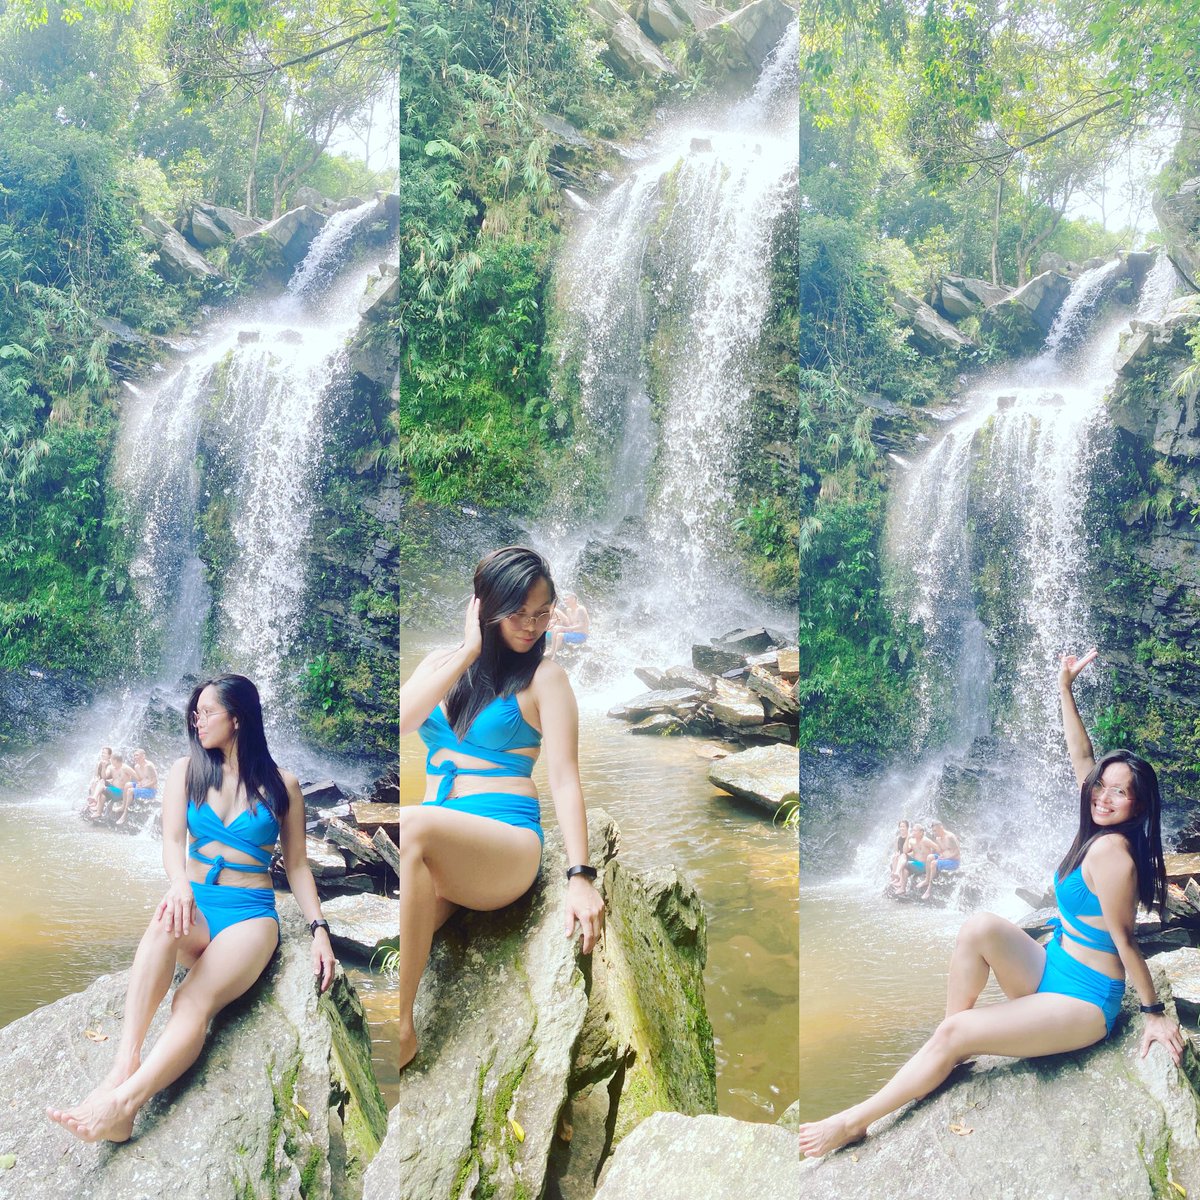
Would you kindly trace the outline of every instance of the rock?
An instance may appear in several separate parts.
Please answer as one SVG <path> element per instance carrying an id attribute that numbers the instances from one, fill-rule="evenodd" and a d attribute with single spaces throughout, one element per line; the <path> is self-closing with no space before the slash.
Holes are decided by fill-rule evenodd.
<path id="1" fill-rule="evenodd" d="M 725 758 L 736 751 L 732 745 L 710 742 L 703 742 L 693 748 L 697 756 L 711 761 Z"/>
<path id="2" fill-rule="evenodd" d="M 630 726 L 630 733 L 643 734 L 673 734 L 683 732 L 683 719 L 675 714 L 663 713 L 656 713 Z"/>
<path id="3" fill-rule="evenodd" d="M 398 946 L 399 916 L 399 901 L 377 895 L 365 894 L 361 895 L 339 896 L 323 901 L 322 910 L 330 925 L 331 940 L 336 950 L 370 961 L 381 951 Z"/>
<path id="4" fill-rule="evenodd" d="M 346 864 L 342 854 L 318 838 L 310 836 L 306 838 L 307 857 L 315 879 L 319 881 L 335 879 L 346 875 Z"/>
<path id="5" fill-rule="evenodd" d="M 743 738 L 748 740 L 767 739 L 773 741 L 784 742 L 795 745 L 798 737 L 797 727 L 780 722 L 769 722 L 757 727 L 747 729 L 743 731 Z"/>
<path id="6" fill-rule="evenodd" d="M 1169 853 L 1164 855 L 1164 861 L 1167 881 L 1183 885 L 1191 878 L 1200 878 L 1200 853 L 1178 854 Z"/>
<path id="7" fill-rule="evenodd" d="M 344 799 L 345 794 L 337 784 L 331 780 L 303 784 L 301 790 L 305 803 L 306 808 L 324 808 L 332 806 Z"/>
<path id="8" fill-rule="evenodd" d="M 234 209 L 201 202 L 195 209 L 205 214 L 216 227 L 234 238 L 238 238 L 254 232 L 265 223 L 253 217 L 246 216 Z"/>
<path id="9" fill-rule="evenodd" d="M 608 711 L 608 716 L 618 719 L 634 720 L 654 713 L 667 712 L 678 714 L 692 711 L 703 699 L 702 694 L 694 689 L 679 688 L 665 691 L 647 692 Z"/>
<path id="10" fill-rule="evenodd" d="M 1164 973 L 1168 981 L 1179 1018 L 1192 1024 L 1200 1020 L 1200 950 L 1189 947 L 1154 956 L 1153 966 Z"/>
<path id="11" fill-rule="evenodd" d="M 795 748 L 777 744 L 745 751 L 715 763 L 709 768 L 708 779 L 717 787 L 735 796 L 752 801 L 774 813 L 785 802 L 797 800 L 799 791 L 799 756 Z"/>
<path id="12" fill-rule="evenodd" d="M 330 200 L 311 186 L 301 186 L 292 196 L 295 206 L 306 206 L 322 212 L 330 207 Z"/>
<path id="13" fill-rule="evenodd" d="M 919 299 L 903 293 L 897 293 L 893 298 L 892 304 L 895 315 L 911 329 L 913 343 L 920 351 L 931 355 L 952 354 L 957 355 L 973 347 L 975 343 L 952 324 L 937 314 L 933 308 Z"/>
<path id="14" fill-rule="evenodd" d="M 591 150 L 593 144 L 573 125 L 568 121 L 560 117 L 547 113 L 535 114 L 534 118 L 538 125 L 554 136 L 555 145 L 577 149 Z"/>
<path id="15" fill-rule="evenodd" d="M 1052 251 L 1046 251 L 1039 257 L 1036 268 L 1037 273 L 1053 272 L 1067 273 L 1070 265 L 1067 259 L 1062 255 Z M 1093 265 L 1100 265 L 1099 262 Z"/>
<path id="16" fill-rule="evenodd" d="M 777 709 L 783 712 L 798 714 L 799 706 L 794 687 L 788 685 L 759 666 L 753 666 L 746 676 L 747 687 L 765 698 Z"/>
<path id="17" fill-rule="evenodd" d="M 730 651 L 717 646 L 692 645 L 692 660 L 693 666 L 703 672 L 718 675 L 745 667 L 745 658 L 742 654 Z"/>
<path id="18" fill-rule="evenodd" d="M 771 1200 L 810 1195 L 802 1192 L 795 1134 L 777 1125 L 740 1121 L 729 1117 L 705 1115 L 689 1117 L 676 1113 L 656 1113 L 642 1123 L 619 1145 L 603 1175 L 594 1200 L 686 1200 L 749 1197 Z"/>
<path id="19" fill-rule="evenodd" d="M 398 769 L 392 769 L 374 781 L 367 798 L 374 803 L 400 804 Z"/>
<path id="20" fill-rule="evenodd" d="M 399 803 L 390 805 L 373 802 L 352 802 L 351 809 L 357 828 L 364 834 L 373 838 L 376 832 L 382 829 L 398 842 L 399 836 Z"/>
<path id="21" fill-rule="evenodd" d="M 796 20 L 796 12 L 786 0 L 753 0 L 749 4 L 716 22 L 700 33 L 701 45 L 705 53 L 716 57 L 718 62 L 758 72 L 791 23 Z"/>
<path id="22" fill-rule="evenodd" d="M 1008 297 L 983 312 L 980 317 L 981 328 L 995 338 L 1003 350 L 1013 354 L 1027 352 L 1040 348 L 1053 323 L 1054 319 L 1070 291 L 1071 283 L 1067 277 L 1054 271 L 1048 271 L 1036 276 Z"/>
<path id="23" fill-rule="evenodd" d="M 1127 376 L 1135 373 L 1130 366 L 1149 356 L 1152 351 L 1154 339 L 1152 330 L 1138 330 L 1122 331 L 1120 335 L 1119 346 L 1114 358 L 1113 368 L 1118 374 Z"/>
<path id="24" fill-rule="evenodd" d="M 749 689 L 725 680 L 717 680 L 717 692 L 709 701 L 709 708 L 714 718 L 719 722 L 734 728 L 761 725 L 765 717 L 762 701 Z"/>
<path id="25" fill-rule="evenodd" d="M 542 871 L 531 893 L 500 913 L 458 913 L 438 936 L 417 997 L 418 1057 L 401 1076 L 398 1113 L 388 1127 L 396 1131 L 399 1186 L 387 1200 L 452 1200 L 485 1194 L 501 1200 L 542 1195 L 577 1195 L 563 1176 L 593 1179 L 623 1110 L 641 1116 L 665 1104 L 716 1106 L 711 1034 L 703 1008 L 704 917 L 694 890 L 669 869 L 643 881 L 613 861 L 620 833 L 606 815 L 594 808 L 589 815 L 591 861 L 602 868 L 601 883 L 609 910 L 606 936 L 589 961 L 561 931 L 565 860 L 558 831 L 549 831 Z M 573 1126 L 570 1144 L 555 1137 L 564 1122 Z M 555 1156 L 553 1178 L 546 1180 L 552 1144 Z M 523 1128 L 523 1141 L 514 1136 L 513 1120 Z"/>
<path id="26" fill-rule="evenodd" d="M 689 152 L 696 153 L 712 152 L 713 148 L 711 138 L 691 137 L 689 144 Z"/>
<path id="27" fill-rule="evenodd" d="M 399 275 L 386 273 L 379 276 L 372 276 L 362 297 L 359 302 L 359 311 L 365 320 L 374 322 L 386 319 L 389 309 L 396 305 L 399 294 Z"/>
<path id="28" fill-rule="evenodd" d="M 797 1132 L 800 1123 L 799 1110 L 799 1101 L 796 1101 L 785 1110 L 776 1123 L 780 1127 L 788 1129 Z"/>
<path id="29" fill-rule="evenodd" d="M 715 690 L 716 682 L 713 676 L 685 664 L 681 664 L 667 669 L 663 676 L 664 686 L 671 688 L 690 688 L 705 695 L 711 693 Z"/>
<path id="30" fill-rule="evenodd" d="M 326 218 L 312 207 L 302 206 L 291 210 L 251 233 L 238 237 L 229 248 L 230 263 L 243 267 L 250 279 L 263 278 L 279 284 L 285 283 L 294 269 L 304 257 L 316 235 L 325 224 Z"/>
<path id="31" fill-rule="evenodd" d="M 204 285 L 220 277 L 220 273 L 172 227 L 155 218 L 148 217 L 143 220 L 143 231 L 157 247 L 157 266 L 161 273 L 168 281 L 178 285 L 197 283 Z"/>
<path id="32" fill-rule="evenodd" d="M 99 315 L 94 318 L 96 325 L 107 333 L 115 341 L 127 346 L 143 346 L 148 344 L 147 339 L 124 323 L 114 318 Z"/>
<path id="33" fill-rule="evenodd" d="M 186 235 L 191 243 L 201 250 L 211 249 L 224 244 L 231 236 L 219 227 L 200 208 L 194 208 L 190 215 Z"/>
<path id="34" fill-rule="evenodd" d="M 1153 201 L 1153 209 L 1170 250 L 1173 262 L 1194 289 L 1200 277 L 1200 176 L 1183 182 L 1175 192 L 1166 196 L 1156 196 Z"/>
<path id="35" fill-rule="evenodd" d="M 650 689 L 654 691 L 664 690 L 664 674 L 649 667 L 636 667 L 634 671 L 635 676 Z"/>
<path id="36" fill-rule="evenodd" d="M 670 41 L 687 35 L 694 30 L 703 30 L 720 20 L 722 15 L 719 11 L 697 0 L 642 0 L 633 7 L 632 15 L 647 33 L 661 42 Z"/>
<path id="37" fill-rule="evenodd" d="M 386 1134 L 379 1150 L 368 1166 L 363 1177 L 362 1200 L 395 1200 L 397 1181 L 400 1177 L 401 1166 L 399 1152 L 401 1111 L 398 1105 L 389 1112 Z"/>
<path id="38" fill-rule="evenodd" d="M 608 45 L 602 56 L 615 73 L 629 79 L 654 81 L 666 77 L 674 77 L 678 72 L 615 0 L 590 0 L 588 10 L 602 28 L 602 36 Z"/>
<path id="39" fill-rule="evenodd" d="M 0 1175 L 0 1196 L 60 1200 L 154 1200 L 165 1195 L 183 1200 L 235 1200 L 268 1194 L 289 1200 L 322 1200 L 331 1196 L 330 1156 L 352 1181 L 359 1176 L 385 1136 L 386 1115 L 370 1064 L 370 1044 L 362 1005 L 339 968 L 330 992 L 318 1003 L 310 962 L 310 936 L 291 897 L 279 897 L 283 931 L 281 950 L 249 993 L 215 1018 L 198 1064 L 141 1110 L 130 1143 L 85 1145 L 42 1116 L 46 1103 L 59 1104 L 79 1099 L 104 1075 L 116 1054 L 128 972 L 102 976 L 86 990 L 38 1009 L 0 1030 L 0 1051 L 9 1102 L 0 1108 L 0 1146 L 17 1161 Z M 163 1003 L 151 1027 L 148 1045 L 159 1035 L 170 1007 Z M 85 1029 L 103 1036 L 101 1042 L 85 1037 Z"/>
<path id="40" fill-rule="evenodd" d="M 748 629 L 737 629 L 711 640 L 715 646 L 749 656 L 761 654 L 776 647 L 776 637 L 764 627 Z"/>
<path id="41" fill-rule="evenodd" d="M 950 1179 L 956 1196 L 1013 1200 L 1087 1200 L 1104 1197 L 1145 1200 L 1179 1193 L 1167 1184 L 1168 1177 L 1190 1196 L 1200 1187 L 1200 1138 L 1197 1134 L 1197 1100 L 1188 1081 L 1200 1067 L 1190 1046 L 1186 1051 L 1185 1071 L 1176 1071 L 1163 1047 L 1153 1046 L 1145 1059 L 1140 1057 L 1141 1022 L 1136 1015 L 1137 995 L 1129 988 L 1121 1017 L 1111 1038 L 1079 1052 L 1029 1060 L 980 1058 L 974 1067 L 957 1069 L 950 1081 L 931 1096 L 878 1123 L 864 1142 L 802 1166 L 799 1193 L 809 1200 L 916 1200 L 943 1194 Z M 1170 986 L 1156 959 L 1150 963 L 1160 998 L 1169 999 Z M 1020 1162 L 1020 1169 L 997 1172 L 997 1165 Z"/>
<path id="42" fill-rule="evenodd" d="M 782 648 L 778 651 L 777 664 L 781 676 L 793 682 L 798 679 L 799 671 L 799 653 L 798 648 Z"/>
<path id="43" fill-rule="evenodd" d="M 1001 285 L 994 285 L 987 281 L 969 277 L 952 276 L 941 279 L 938 287 L 937 306 L 946 316 L 959 320 L 976 314 L 982 309 L 996 304 L 1011 294 L 1011 289 Z"/>

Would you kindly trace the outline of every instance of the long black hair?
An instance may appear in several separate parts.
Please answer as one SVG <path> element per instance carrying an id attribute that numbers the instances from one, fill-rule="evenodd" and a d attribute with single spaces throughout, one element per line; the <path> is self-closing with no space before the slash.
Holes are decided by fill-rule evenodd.
<path id="1" fill-rule="evenodd" d="M 194 722 L 201 693 L 208 687 L 213 688 L 221 705 L 233 720 L 238 772 L 252 812 L 260 799 L 265 802 L 277 821 L 281 822 L 289 807 L 289 794 L 266 743 L 259 693 L 252 681 L 239 674 L 223 674 L 198 685 L 191 694 L 186 711 L 189 759 L 186 775 L 188 801 L 199 806 L 205 802 L 210 788 L 221 789 L 225 757 L 221 750 L 208 750 L 200 742 Z"/>
<path id="2" fill-rule="evenodd" d="M 1157 908 L 1161 913 L 1166 893 L 1165 865 L 1161 839 L 1161 795 L 1156 773 L 1147 761 L 1127 750 L 1111 751 L 1099 759 L 1082 783 L 1080 789 L 1080 822 L 1076 837 L 1058 868 L 1057 878 L 1063 881 L 1081 862 L 1096 838 L 1109 833 L 1120 833 L 1127 839 L 1136 866 L 1139 902 L 1147 909 Z M 1115 762 L 1127 765 L 1132 773 L 1133 797 L 1140 807 L 1139 815 L 1117 826 L 1099 826 L 1092 820 L 1091 809 L 1092 794 L 1107 767 Z"/>
<path id="3" fill-rule="evenodd" d="M 474 574 L 474 596 L 479 600 L 482 647 L 478 658 L 450 689 L 445 702 L 448 720 L 457 738 L 463 738 L 480 712 L 498 696 L 512 695 L 528 687 L 544 655 L 545 640 L 539 636 L 527 652 L 515 653 L 506 646 L 498 628 L 499 621 L 521 609 L 529 592 L 539 580 L 545 580 L 550 592 L 549 603 L 554 604 L 556 594 L 548 562 L 541 554 L 524 546 L 508 546 L 492 551 L 479 561 Z"/>

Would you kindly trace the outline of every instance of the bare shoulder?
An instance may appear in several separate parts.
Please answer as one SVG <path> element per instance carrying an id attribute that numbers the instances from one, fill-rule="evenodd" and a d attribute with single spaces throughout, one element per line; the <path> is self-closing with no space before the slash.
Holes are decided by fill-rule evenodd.
<path id="1" fill-rule="evenodd" d="M 182 776 L 186 774 L 187 769 L 190 759 L 186 755 L 178 758 L 172 763 L 168 773 L 173 776 Z"/>
<path id="2" fill-rule="evenodd" d="M 1094 871 L 1099 870 L 1109 875 L 1116 876 L 1128 873 L 1136 873 L 1136 866 L 1128 840 L 1120 834 L 1109 834 L 1098 837 L 1089 848 L 1085 857 L 1088 866 Z"/>
<path id="3" fill-rule="evenodd" d="M 533 681 L 533 686 L 536 690 L 551 694 L 561 693 L 563 689 L 570 691 L 571 687 L 568 675 L 559 663 L 550 659 L 543 659 L 537 668 Z"/>

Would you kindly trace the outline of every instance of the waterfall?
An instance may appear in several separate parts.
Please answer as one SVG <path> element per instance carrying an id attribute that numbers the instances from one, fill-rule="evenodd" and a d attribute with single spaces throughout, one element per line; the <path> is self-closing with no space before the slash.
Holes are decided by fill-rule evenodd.
<path id="1" fill-rule="evenodd" d="M 755 352 L 771 303 L 770 259 L 779 221 L 795 196 L 797 117 L 793 100 L 799 37 L 794 25 L 779 43 L 750 96 L 721 115 L 681 116 L 640 151 L 637 168 L 580 221 L 556 272 L 562 331 L 557 351 L 564 370 L 577 380 L 584 421 L 579 452 L 607 462 L 606 504 L 597 521 L 579 525 L 572 516 L 543 534 L 555 561 L 569 578 L 581 549 L 590 537 L 608 538 L 624 524 L 630 557 L 622 569 L 621 588 L 627 600 L 631 637 L 656 658 L 684 652 L 689 636 L 703 628 L 717 633 L 745 620 L 754 605 L 738 592 L 728 546 L 733 479 L 746 423 Z"/>
<path id="2" fill-rule="evenodd" d="M 982 802 L 972 816 L 975 834 L 1003 832 L 1010 844 L 1028 848 L 1033 866 L 1041 866 L 1050 812 L 1060 814 L 1072 782 L 1062 744 L 1056 680 L 1057 661 L 1063 652 L 1081 652 L 1094 642 L 1088 600 L 1079 582 L 1093 543 L 1083 520 L 1089 476 L 1101 443 L 1096 434 L 1107 420 L 1102 398 L 1113 381 L 1113 356 L 1124 318 L 1086 326 L 1100 296 L 1121 265 L 1119 261 L 1086 272 L 1076 280 L 1037 360 L 1008 365 L 979 379 L 963 399 L 961 409 L 921 458 L 913 462 L 894 483 L 885 537 L 888 575 L 897 608 L 922 631 L 926 650 L 917 689 L 926 793 L 917 800 L 934 809 L 953 791 L 946 776 L 972 772 L 996 775 L 989 787 L 1018 786 L 1016 793 Z M 1144 282 L 1138 313 L 1147 319 L 1162 312 L 1174 284 L 1159 262 Z M 1102 691 L 1107 683 L 1098 671 L 1087 682 Z"/>
<path id="3" fill-rule="evenodd" d="M 117 455 L 116 483 L 124 499 L 136 548 L 130 572 L 140 600 L 152 618 L 147 634 L 159 648 L 160 680 L 172 682 L 200 665 L 206 612 L 210 657 L 255 679 L 266 705 L 287 695 L 284 663 L 300 621 L 315 484 L 325 435 L 324 414 L 338 382 L 345 343 L 359 323 L 358 306 L 370 267 L 344 264 L 349 235 L 374 204 L 337 214 L 313 243 L 288 292 L 272 301 L 243 304 L 218 320 L 175 371 L 131 387 Z M 198 519 L 223 549 L 213 611 L 198 554 Z M 204 459 L 210 494 L 202 495 L 197 459 Z"/>

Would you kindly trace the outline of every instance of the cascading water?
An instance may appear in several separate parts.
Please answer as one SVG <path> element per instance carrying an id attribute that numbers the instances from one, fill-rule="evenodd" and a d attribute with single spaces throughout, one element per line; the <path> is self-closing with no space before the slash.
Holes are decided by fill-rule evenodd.
<path id="1" fill-rule="evenodd" d="M 178 679 L 177 668 L 198 666 L 203 596 L 197 594 L 196 519 L 201 510 L 209 522 L 227 522 L 228 558 L 224 563 L 213 639 L 230 667 L 255 677 L 266 704 L 283 693 L 282 663 L 295 633 L 303 590 L 315 471 L 321 455 L 324 410 L 337 377 L 345 344 L 359 322 L 358 303 L 371 267 L 364 265 L 339 270 L 351 232 L 375 205 L 366 205 L 335 216 L 312 244 L 287 293 L 258 311 L 235 312 L 219 322 L 178 371 L 156 386 L 137 389 L 123 433 L 117 477 L 136 528 L 139 549 L 130 570 L 142 602 L 154 618 L 157 635 L 164 647 L 163 675 Z M 206 460 L 209 477 L 220 479 L 220 495 L 198 496 L 197 454 Z"/>
<path id="2" fill-rule="evenodd" d="M 779 221 L 795 194 L 797 120 L 794 101 L 798 58 L 798 28 L 793 24 L 767 62 L 752 95 L 720 117 L 681 119 L 662 132 L 641 156 L 641 163 L 582 224 L 557 270 L 564 330 L 561 359 L 576 366 L 586 427 L 581 440 L 585 453 L 601 451 L 610 463 L 607 507 L 598 523 L 543 532 L 560 572 L 569 579 L 578 553 L 590 537 L 615 538 L 631 552 L 620 577 L 629 638 L 621 637 L 631 656 L 683 654 L 689 637 L 703 629 L 722 633 L 756 610 L 737 590 L 728 557 L 731 485 L 745 423 L 755 351 L 771 302 L 770 256 Z"/>
<path id="3" fill-rule="evenodd" d="M 947 774 L 994 774 L 994 787 L 1020 780 L 1002 805 L 978 805 L 970 815 L 974 834 L 995 834 L 1027 853 L 1035 872 L 1043 867 L 1051 812 L 1061 816 L 1061 798 L 1070 788 L 1070 774 L 1063 751 L 1055 676 L 1060 653 L 1084 650 L 1093 643 L 1089 605 L 1079 583 L 1092 540 L 1083 520 L 1089 475 L 1106 415 L 1102 397 L 1114 378 L 1113 358 L 1125 318 L 1109 319 L 1085 334 L 1081 326 L 1123 264 L 1116 259 L 1077 278 L 1038 358 L 1002 369 L 978 381 L 965 398 L 962 413 L 895 485 L 886 535 L 889 570 L 899 609 L 921 628 L 927 651 L 918 692 L 924 706 L 918 729 L 925 746 L 922 794 L 904 793 L 904 811 L 935 809 L 947 798 Z M 1143 283 L 1139 317 L 1160 314 L 1173 291 L 1173 273 L 1163 259 Z M 900 813 L 880 814 L 888 824 Z"/>

